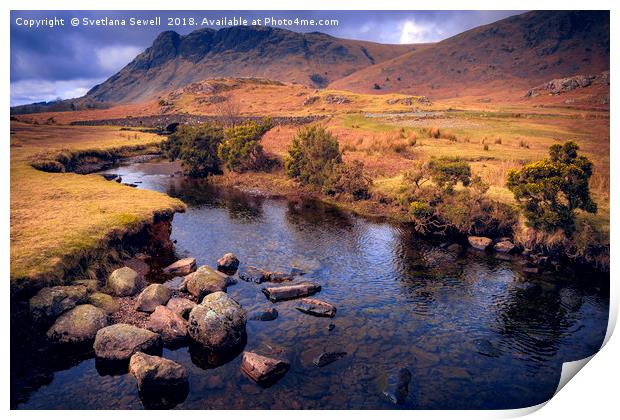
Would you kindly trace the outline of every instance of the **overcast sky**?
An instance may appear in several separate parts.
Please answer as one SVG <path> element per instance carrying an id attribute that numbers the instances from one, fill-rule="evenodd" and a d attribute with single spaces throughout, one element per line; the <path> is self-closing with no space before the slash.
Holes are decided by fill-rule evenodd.
<path id="1" fill-rule="evenodd" d="M 185 34 L 202 27 L 219 28 L 215 26 L 167 26 L 167 17 L 209 19 L 241 17 L 247 19 L 263 18 L 338 19 L 338 26 L 318 27 L 282 26 L 298 32 L 320 31 L 343 38 L 358 39 L 384 43 L 405 43 L 436 42 L 477 26 L 493 22 L 521 12 L 511 11 L 286 11 L 180 11 L 82 11 L 12 11 L 11 16 L 11 105 L 78 97 L 84 95 L 92 86 L 105 80 L 123 67 L 152 43 L 157 34 L 165 30 L 173 30 Z M 107 17 L 117 19 L 134 17 L 140 19 L 156 17 L 161 16 L 161 26 L 134 27 L 128 26 L 123 27 L 71 25 L 71 19 L 98 19 Z M 64 20 L 64 25 L 29 27 L 23 25 L 24 19 L 50 19 L 55 17 Z"/>

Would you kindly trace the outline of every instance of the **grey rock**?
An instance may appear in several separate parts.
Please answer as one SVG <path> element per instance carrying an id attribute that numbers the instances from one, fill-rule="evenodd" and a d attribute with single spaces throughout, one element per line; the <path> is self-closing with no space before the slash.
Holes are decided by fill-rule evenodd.
<path id="1" fill-rule="evenodd" d="M 215 351 L 223 351 L 233 349 L 242 343 L 245 338 L 246 332 L 247 313 L 236 301 L 223 292 L 215 292 L 206 296 L 201 303 L 192 309 L 189 316 L 189 320 L 188 333 L 192 339 L 207 349 Z"/>
<path id="2" fill-rule="evenodd" d="M 61 286 L 47 287 L 42 289 L 34 296 L 29 301 L 29 307 L 32 318 L 35 322 L 41 322 L 55 318 L 64 312 L 75 307 L 76 305 L 87 302 L 88 298 L 88 289 L 84 286 L 76 285 L 78 286 Z"/>
<path id="3" fill-rule="evenodd" d="M 252 380 L 260 384 L 272 384 L 283 376 L 290 369 L 290 364 L 286 361 L 263 356 L 252 352 L 244 352 L 241 365 L 241 370 Z"/>
<path id="4" fill-rule="evenodd" d="M 142 281 L 138 273 L 129 267 L 123 267 L 112 272 L 108 279 L 106 286 L 112 295 L 124 297 L 125 296 L 132 296 L 140 290 Z"/>
<path id="5" fill-rule="evenodd" d="M 227 276 L 214 270 L 205 264 L 199 268 L 194 272 L 186 276 L 187 281 L 186 283 L 187 291 L 199 301 L 203 299 L 206 295 L 216 292 L 226 292 L 228 283 Z"/>
<path id="6" fill-rule="evenodd" d="M 108 315 L 101 309 L 89 304 L 85 304 L 77 306 L 61 315 L 47 332 L 47 337 L 52 341 L 59 343 L 81 343 L 90 341 L 94 339 L 97 332 L 102 328 L 108 326 Z"/>
<path id="7" fill-rule="evenodd" d="M 347 355 L 347 352 L 325 352 L 317 356 L 313 361 L 314 365 L 319 367 L 323 367 L 336 361 Z"/>
<path id="8" fill-rule="evenodd" d="M 187 333 L 187 321 L 166 306 L 157 306 L 149 318 L 146 325 L 147 329 L 159 334 L 160 334 L 165 345 L 174 345 L 182 342 L 186 339 Z"/>
<path id="9" fill-rule="evenodd" d="M 129 359 L 135 352 L 156 353 L 161 352 L 162 342 L 160 335 L 151 331 L 131 325 L 119 323 L 101 329 L 97 332 L 93 346 L 96 356 L 101 359 L 112 361 L 120 361 Z"/>
<path id="10" fill-rule="evenodd" d="M 157 306 L 166 304 L 171 297 L 172 294 L 170 289 L 166 286 L 161 284 L 151 284 L 143 290 L 137 298 L 136 303 L 136 309 L 143 312 L 153 312 Z"/>
<path id="11" fill-rule="evenodd" d="M 296 306 L 296 309 L 304 313 L 319 317 L 328 317 L 333 318 L 336 314 L 336 307 L 333 305 L 326 302 L 311 298 L 304 298 L 299 301 Z"/>
<path id="12" fill-rule="evenodd" d="M 183 258 L 171 264 L 163 269 L 163 274 L 171 276 L 184 276 L 190 274 L 196 270 L 196 258 Z"/>

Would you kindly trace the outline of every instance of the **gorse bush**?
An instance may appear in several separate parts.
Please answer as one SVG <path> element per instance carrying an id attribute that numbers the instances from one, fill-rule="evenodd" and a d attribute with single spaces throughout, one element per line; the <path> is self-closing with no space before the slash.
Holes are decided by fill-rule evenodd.
<path id="1" fill-rule="evenodd" d="M 567 142 L 563 144 L 553 144 L 549 150 L 549 158 L 527 164 L 519 170 L 512 170 L 508 173 L 507 186 L 513 193 L 520 205 L 529 226 L 549 232 L 558 229 L 563 229 L 569 235 L 575 230 L 575 211 L 579 209 L 594 214 L 597 210 L 596 204 L 590 196 L 589 181 L 592 175 L 593 165 L 591 161 L 585 157 L 578 155 L 579 146 L 573 142 Z"/>
<path id="2" fill-rule="evenodd" d="M 350 163 L 342 163 L 334 166 L 332 172 L 325 182 L 323 190 L 326 194 L 331 195 L 347 194 L 357 200 L 370 198 L 369 188 L 372 184 L 372 180 L 364 174 L 363 163 L 359 161 L 354 161 Z"/>
<path id="3" fill-rule="evenodd" d="M 209 124 L 194 126 L 181 126 L 162 143 L 161 149 L 168 158 L 172 160 L 180 159 L 185 171 L 189 176 L 196 177 L 206 176 L 221 172 L 221 161 L 218 155 L 218 148 L 224 137 L 224 131 L 220 126 Z"/>
<path id="4" fill-rule="evenodd" d="M 289 155 L 285 161 L 285 169 L 287 174 L 292 178 L 298 179 L 301 183 L 319 186 L 323 186 L 325 182 L 331 175 L 334 165 L 342 163 L 342 158 L 337 139 L 322 127 L 318 126 L 311 126 L 300 129 L 293 141 L 288 150 Z"/>
<path id="5" fill-rule="evenodd" d="M 451 192 L 459 182 L 464 186 L 468 186 L 471 181 L 471 169 L 468 163 L 458 158 L 437 158 L 429 160 L 428 169 L 433 180 L 439 187 L 449 192 Z"/>
<path id="6" fill-rule="evenodd" d="M 259 123 L 249 122 L 228 128 L 224 132 L 224 138 L 218 147 L 218 156 L 229 171 L 242 172 L 249 170 L 255 170 L 266 169 L 269 165 L 269 161 L 264 154 L 262 145 L 260 143 L 263 136 L 267 132 L 273 127 L 270 119 L 266 119 Z"/>

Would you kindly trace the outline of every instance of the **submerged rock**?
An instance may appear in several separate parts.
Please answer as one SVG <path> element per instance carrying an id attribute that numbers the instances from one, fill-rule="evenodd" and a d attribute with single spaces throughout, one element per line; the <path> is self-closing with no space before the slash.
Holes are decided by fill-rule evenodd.
<path id="1" fill-rule="evenodd" d="M 160 334 L 165 345 L 173 345 L 181 343 L 186 339 L 187 333 L 187 321 L 179 315 L 167 307 L 159 305 L 155 309 L 148 319 L 146 327 L 153 332 Z"/>
<path id="2" fill-rule="evenodd" d="M 104 310 L 108 314 L 112 314 L 120 310 L 120 304 L 117 299 L 107 294 L 99 292 L 94 292 L 89 297 L 89 302 L 93 305 Z"/>
<path id="3" fill-rule="evenodd" d="M 484 251 L 485 250 L 492 244 L 492 240 L 489 238 L 485 237 L 473 236 L 469 236 L 468 239 L 469 244 L 474 248 L 480 250 Z"/>
<path id="4" fill-rule="evenodd" d="M 409 391 L 409 385 L 412 378 L 411 372 L 406 368 L 400 368 L 395 372 L 391 373 L 388 377 L 386 385 L 383 391 L 383 395 L 390 401 L 396 404 L 405 404 Z"/>
<path id="5" fill-rule="evenodd" d="M 112 295 L 123 297 L 126 296 L 132 296 L 140 290 L 141 286 L 141 279 L 138 273 L 134 270 L 128 267 L 123 267 L 112 272 L 108 279 L 106 286 Z"/>
<path id="6" fill-rule="evenodd" d="M 278 315 L 278 312 L 276 308 L 269 308 L 261 311 L 255 314 L 250 318 L 251 320 L 260 321 L 271 321 L 277 319 Z"/>
<path id="7" fill-rule="evenodd" d="M 292 281 L 295 277 L 291 274 L 284 273 L 282 272 L 274 271 L 272 272 L 265 272 L 265 277 L 266 281 L 274 283 L 280 283 Z"/>
<path id="8" fill-rule="evenodd" d="M 347 355 L 347 352 L 325 352 L 317 356 L 313 361 L 314 365 L 319 367 L 323 367 L 334 362 Z"/>
<path id="9" fill-rule="evenodd" d="M 507 253 L 512 253 L 516 248 L 516 247 L 511 241 L 507 240 L 502 240 L 504 241 L 497 242 L 494 246 L 494 250 L 498 252 Z"/>
<path id="10" fill-rule="evenodd" d="M 236 301 L 223 292 L 216 292 L 206 296 L 201 303 L 192 309 L 189 316 L 189 320 L 188 333 L 192 339 L 206 348 L 215 351 L 223 351 L 232 349 L 238 346 L 244 341 L 246 333 L 245 327 L 247 320 L 247 313 Z"/>
<path id="11" fill-rule="evenodd" d="M 172 297 L 165 306 L 183 318 L 187 320 L 191 311 L 197 304 L 189 299 L 177 297 Z"/>
<path id="12" fill-rule="evenodd" d="M 267 280 L 267 274 L 265 271 L 253 266 L 245 266 L 240 270 L 239 274 L 239 278 L 247 282 L 251 282 L 259 284 Z"/>
<path id="13" fill-rule="evenodd" d="M 101 309 L 89 304 L 76 306 L 76 307 L 61 315 L 47 332 L 47 337 L 54 342 L 63 343 L 81 343 L 93 340 L 98 330 L 108 326 L 108 315 Z"/>
<path id="14" fill-rule="evenodd" d="M 42 289 L 34 296 L 29 301 L 29 308 L 32 319 L 36 322 L 42 322 L 56 317 L 79 304 L 88 302 L 88 289 L 84 286 L 79 285 L 77 286 L 61 286 L 47 287 Z"/>
<path id="15" fill-rule="evenodd" d="M 228 283 L 227 280 L 227 276 L 214 270 L 205 264 L 199 268 L 194 272 L 186 276 L 186 287 L 188 292 L 193 296 L 200 301 L 207 295 L 216 292 L 226 292 Z"/>
<path id="16" fill-rule="evenodd" d="M 275 383 L 278 380 L 289 370 L 291 364 L 286 361 L 276 359 L 264 356 L 251 352 L 244 352 L 241 366 L 241 370 L 251 379 L 261 385 L 267 385 Z"/>
<path id="17" fill-rule="evenodd" d="M 233 253 L 227 253 L 223 256 L 217 260 L 217 270 L 227 274 L 231 275 L 235 274 L 239 266 L 239 260 Z"/>
<path id="18" fill-rule="evenodd" d="M 266 295 L 268 299 L 274 302 L 293 299 L 301 297 L 309 296 L 316 293 L 321 290 L 321 286 L 317 284 L 308 282 L 276 287 L 270 287 L 262 289 L 263 293 Z"/>
<path id="19" fill-rule="evenodd" d="M 473 341 L 478 353 L 483 355 L 491 357 L 498 357 L 502 354 L 500 350 L 495 347 L 489 340 L 483 339 L 477 339 Z"/>
<path id="20" fill-rule="evenodd" d="M 333 305 L 326 302 L 311 298 L 305 298 L 300 300 L 296 307 L 296 309 L 304 313 L 320 317 L 328 317 L 333 318 L 336 314 L 336 307 Z"/>
<path id="21" fill-rule="evenodd" d="M 163 284 L 151 284 L 143 290 L 137 298 L 136 305 L 136 309 L 143 312 L 153 312 L 157 306 L 166 304 L 171 296 L 171 290 Z"/>
<path id="22" fill-rule="evenodd" d="M 145 408 L 171 408 L 185 399 L 189 390 L 188 373 L 185 367 L 171 360 L 156 356 L 148 355 L 141 352 L 136 352 L 131 358 L 129 362 L 129 372 L 135 377 L 141 399 Z"/>
<path id="23" fill-rule="evenodd" d="M 163 269 L 163 274 L 171 276 L 184 276 L 190 274 L 196 270 L 196 258 L 183 258 L 171 264 Z"/>
<path id="24" fill-rule="evenodd" d="M 112 361 L 120 361 L 129 359 L 134 354 L 138 351 L 148 353 L 157 353 L 161 352 L 162 342 L 160 335 L 151 331 L 131 325 L 119 323 L 114 325 L 103 328 L 97 332 L 93 346 L 95 353 L 98 358 Z"/>

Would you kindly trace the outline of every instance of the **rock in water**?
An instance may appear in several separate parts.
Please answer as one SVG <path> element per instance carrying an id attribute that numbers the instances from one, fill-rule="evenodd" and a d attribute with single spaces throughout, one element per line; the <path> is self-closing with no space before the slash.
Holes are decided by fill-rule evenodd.
<path id="1" fill-rule="evenodd" d="M 492 240 L 490 238 L 484 237 L 473 236 L 469 236 L 468 239 L 469 244 L 474 248 L 480 250 L 484 251 L 485 250 L 492 244 Z"/>
<path id="2" fill-rule="evenodd" d="M 160 334 L 165 345 L 173 345 L 181 343 L 186 339 L 187 331 L 187 321 L 179 315 L 167 307 L 158 305 L 148 319 L 146 327 L 153 332 Z"/>
<path id="3" fill-rule="evenodd" d="M 54 342 L 63 343 L 81 343 L 93 340 L 98 330 L 108 326 L 108 316 L 103 310 L 92 305 L 87 304 L 80 305 L 61 315 L 47 332 L 47 337 Z"/>
<path id="4" fill-rule="evenodd" d="M 174 361 L 157 356 L 152 356 L 140 352 L 136 352 L 129 361 L 129 371 L 135 378 L 140 392 L 168 391 L 172 388 L 188 386 L 188 378 L 187 369 Z"/>
<path id="5" fill-rule="evenodd" d="M 347 352 L 325 352 L 316 357 L 313 361 L 314 365 L 319 367 L 323 367 L 332 363 L 347 355 Z"/>
<path id="6" fill-rule="evenodd" d="M 89 300 L 90 304 L 102 309 L 108 314 L 112 314 L 120 310 L 120 303 L 113 297 L 107 294 L 99 292 L 95 292 L 90 295 Z"/>
<path id="7" fill-rule="evenodd" d="M 267 296 L 268 299 L 274 302 L 308 296 L 316 293 L 321 290 L 321 286 L 314 283 L 305 282 L 305 283 L 274 287 L 270 287 L 262 289 L 263 293 Z"/>
<path id="8" fill-rule="evenodd" d="M 173 297 L 168 302 L 166 306 L 168 308 L 183 318 L 187 320 L 191 311 L 197 304 L 190 300 L 185 298 Z"/>
<path id="9" fill-rule="evenodd" d="M 495 347 L 489 340 L 483 339 L 474 339 L 474 344 L 478 352 L 478 353 L 491 357 L 498 357 L 502 354 L 500 350 Z"/>
<path id="10" fill-rule="evenodd" d="M 266 272 L 256 267 L 250 266 L 245 266 L 240 270 L 239 274 L 239 278 L 247 282 L 251 282 L 259 284 L 263 282 L 269 280 Z"/>
<path id="11" fill-rule="evenodd" d="M 98 358 L 111 361 L 120 361 L 129 359 L 135 352 L 156 353 L 161 352 L 162 344 L 161 338 L 158 334 L 151 331 L 130 325 L 121 323 L 106 327 L 99 330 L 96 335 L 93 347 L 96 355 Z"/>
<path id="12" fill-rule="evenodd" d="M 504 240 L 504 241 L 497 242 L 494 246 L 495 251 L 500 252 L 506 253 L 510 253 L 514 251 L 516 247 L 515 246 L 512 242 L 508 240 Z"/>
<path id="13" fill-rule="evenodd" d="M 138 297 L 136 303 L 136 309 L 145 312 L 153 312 L 157 306 L 166 304 L 171 296 L 171 290 L 163 284 L 151 284 L 142 291 Z"/>
<path id="14" fill-rule="evenodd" d="M 171 276 L 184 276 L 190 274 L 196 270 L 196 258 L 184 258 L 171 264 L 163 269 L 163 274 Z"/>
<path id="15" fill-rule="evenodd" d="M 219 259 L 217 261 L 217 270 L 227 274 L 231 275 L 235 274 L 239 266 L 239 260 L 235 255 L 231 253 L 227 253 Z"/>
<path id="16" fill-rule="evenodd" d="M 32 319 L 36 322 L 41 322 L 58 317 L 59 315 L 81 303 L 86 303 L 88 299 L 88 289 L 84 286 L 55 286 L 41 289 L 38 293 L 29 300 L 29 308 Z"/>
<path id="17" fill-rule="evenodd" d="M 252 352 L 244 352 L 241 367 L 241 369 L 249 378 L 262 385 L 269 385 L 274 383 L 282 377 L 290 368 L 290 363 L 285 361 L 262 356 Z"/>
<path id="18" fill-rule="evenodd" d="M 250 318 L 251 320 L 260 321 L 271 321 L 277 319 L 278 315 L 278 312 L 276 308 L 269 308 L 262 310 L 262 311 L 255 314 Z"/>
<path id="19" fill-rule="evenodd" d="M 132 296 L 140 290 L 141 286 L 141 279 L 138 273 L 129 267 L 123 267 L 112 272 L 108 279 L 106 286 L 112 295 L 119 296 Z"/>
<path id="20" fill-rule="evenodd" d="M 304 313 L 320 317 L 328 317 L 333 318 L 336 314 L 336 307 L 326 302 L 321 301 L 317 299 L 309 298 L 304 298 L 297 304 L 296 309 Z"/>
<path id="21" fill-rule="evenodd" d="M 208 266 L 204 265 L 199 268 L 194 272 L 186 276 L 187 281 L 186 286 L 188 292 L 200 301 L 207 295 L 216 292 L 226 292 L 228 283 L 227 282 L 227 276 L 214 270 Z"/>
<path id="22" fill-rule="evenodd" d="M 409 391 L 409 385 L 412 378 L 411 372 L 406 368 L 401 368 L 388 376 L 387 383 L 383 393 L 390 401 L 396 404 L 405 404 Z"/>
<path id="23" fill-rule="evenodd" d="M 188 332 L 191 338 L 208 350 L 219 352 L 234 349 L 244 341 L 246 334 L 245 328 L 247 320 L 247 313 L 236 301 L 223 292 L 216 292 L 206 296 L 201 303 L 192 309 L 189 316 L 189 321 Z"/>

